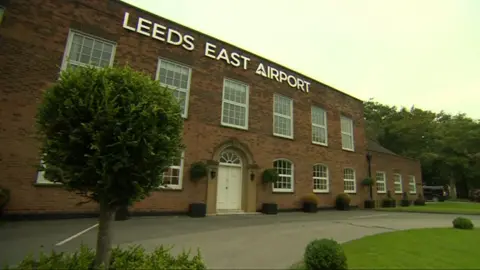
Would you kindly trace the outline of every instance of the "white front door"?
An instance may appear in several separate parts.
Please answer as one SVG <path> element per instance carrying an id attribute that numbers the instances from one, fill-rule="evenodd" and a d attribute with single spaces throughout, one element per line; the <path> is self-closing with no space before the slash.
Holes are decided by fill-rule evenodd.
<path id="1" fill-rule="evenodd" d="M 242 168 L 237 166 L 219 166 L 217 180 L 217 210 L 241 210 L 242 194 Z"/>

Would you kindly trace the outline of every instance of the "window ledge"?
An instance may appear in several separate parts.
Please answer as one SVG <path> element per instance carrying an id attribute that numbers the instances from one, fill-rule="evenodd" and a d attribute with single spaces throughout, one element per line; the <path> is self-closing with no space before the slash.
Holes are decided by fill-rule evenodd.
<path id="1" fill-rule="evenodd" d="M 398 192 L 396 191 L 395 190 L 394 194 L 403 194 L 403 191 Z"/>
<path id="2" fill-rule="evenodd" d="M 377 194 L 386 194 L 386 191 L 377 191 Z"/>
<path id="3" fill-rule="evenodd" d="M 287 136 L 279 134 L 275 134 L 274 132 L 273 136 L 279 138 L 291 140 L 294 140 L 294 137 L 292 136 Z"/>
<path id="4" fill-rule="evenodd" d="M 292 194 L 295 192 L 292 190 L 273 190 L 272 193 L 283 194 Z"/>
<path id="5" fill-rule="evenodd" d="M 220 126 L 228 128 L 231 128 L 239 130 L 248 131 L 248 126 L 245 127 L 233 125 L 231 124 L 221 122 L 220 125 Z"/>
<path id="6" fill-rule="evenodd" d="M 321 143 L 312 141 L 312 144 L 315 145 L 326 147 L 328 147 L 328 143 Z"/>
<path id="7" fill-rule="evenodd" d="M 183 191 L 183 187 L 158 187 L 154 190 L 159 191 Z"/>
<path id="8" fill-rule="evenodd" d="M 313 190 L 314 193 L 319 194 L 327 194 L 331 192 L 328 190 Z"/>
<path id="9" fill-rule="evenodd" d="M 60 183 L 34 183 L 33 186 L 38 187 L 64 187 L 64 185 Z"/>
<path id="10" fill-rule="evenodd" d="M 357 192 L 355 191 L 345 191 L 344 189 L 344 193 L 356 195 Z"/>
<path id="11" fill-rule="evenodd" d="M 353 149 L 343 148 L 342 146 L 342 150 L 349 152 L 355 152 L 355 150 Z"/>

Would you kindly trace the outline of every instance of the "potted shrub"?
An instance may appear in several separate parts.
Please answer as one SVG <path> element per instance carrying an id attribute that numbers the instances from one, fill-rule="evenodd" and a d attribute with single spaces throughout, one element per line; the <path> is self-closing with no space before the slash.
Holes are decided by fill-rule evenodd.
<path id="1" fill-rule="evenodd" d="M 375 202 L 372 197 L 372 186 L 374 185 L 374 181 L 373 178 L 369 177 L 367 177 L 362 181 L 362 185 L 368 188 L 369 190 L 369 197 L 368 199 L 364 201 L 364 208 L 369 209 L 375 208 Z"/>
<path id="2" fill-rule="evenodd" d="M 204 178 L 207 177 L 208 173 L 208 167 L 206 163 L 199 161 L 200 162 L 195 162 L 191 164 L 190 171 L 190 177 L 191 181 L 195 182 L 195 183 Z M 197 202 L 195 203 L 190 203 L 189 206 L 188 215 L 191 217 L 205 217 L 206 215 L 206 204 L 202 202 Z"/>
<path id="3" fill-rule="evenodd" d="M 336 209 L 339 210 L 348 210 L 350 209 L 350 205 L 351 199 L 349 195 L 345 193 L 341 193 L 336 196 L 335 205 Z"/>
<path id="4" fill-rule="evenodd" d="M 406 207 L 410 205 L 410 202 L 408 198 L 407 192 L 403 192 L 401 203 L 402 208 L 403 207 Z"/>
<path id="5" fill-rule="evenodd" d="M 422 194 L 419 194 L 417 198 L 414 202 L 414 205 L 417 206 L 425 206 L 425 199 L 424 199 Z"/>
<path id="6" fill-rule="evenodd" d="M 1 187 L 0 188 L 0 218 L 3 214 L 4 210 L 10 199 L 10 192 L 8 189 Z"/>
<path id="7" fill-rule="evenodd" d="M 391 193 L 391 191 L 387 191 L 387 198 L 384 198 L 382 201 L 382 207 L 387 208 L 392 208 L 396 207 L 396 203 L 394 198 L 392 198 Z"/>
<path id="8" fill-rule="evenodd" d="M 314 194 L 307 194 L 309 195 L 305 195 L 302 199 L 303 205 L 303 211 L 309 213 L 313 213 L 317 212 L 318 208 L 317 207 L 318 203 L 318 199 L 316 195 Z"/>
<path id="9" fill-rule="evenodd" d="M 274 168 L 264 169 L 262 176 L 262 182 L 266 185 L 272 184 L 275 183 L 278 179 L 278 173 L 276 169 Z M 270 203 L 263 203 L 261 212 L 265 214 L 277 214 L 278 212 L 278 208 L 277 204 L 273 202 L 268 202 Z"/>

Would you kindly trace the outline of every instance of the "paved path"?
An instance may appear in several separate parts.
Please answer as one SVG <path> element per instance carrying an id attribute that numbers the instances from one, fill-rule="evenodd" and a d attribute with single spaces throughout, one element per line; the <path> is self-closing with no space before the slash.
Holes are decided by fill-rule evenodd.
<path id="1" fill-rule="evenodd" d="M 293 213 L 281 213 L 275 216 L 255 215 L 220 216 L 197 219 L 186 217 L 153 217 L 135 218 L 114 224 L 114 245 L 140 244 L 150 250 L 159 245 L 174 245 L 174 252 L 178 252 L 185 248 L 194 251 L 199 248 L 209 268 L 216 269 L 268 269 L 285 269 L 300 259 L 308 242 L 316 238 L 332 238 L 341 242 L 348 241 L 368 235 L 411 228 L 434 227 L 450 227 L 453 219 L 456 215 L 408 213 L 388 213 L 368 211 L 322 211 L 315 214 Z M 0 226 L 0 263 L 6 262 L 16 263 L 28 253 L 53 249 L 63 251 L 75 250 L 82 242 L 94 248 L 96 233 L 96 227 L 76 237 L 79 232 L 96 225 L 96 220 L 90 219 L 31 222 L 12 222 Z M 480 226 L 480 216 L 471 216 L 476 226 Z"/>

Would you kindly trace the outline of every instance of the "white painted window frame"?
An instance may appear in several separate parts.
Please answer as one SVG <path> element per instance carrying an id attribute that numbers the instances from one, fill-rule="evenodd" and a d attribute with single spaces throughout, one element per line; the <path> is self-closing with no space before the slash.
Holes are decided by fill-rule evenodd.
<path id="1" fill-rule="evenodd" d="M 375 178 L 375 185 L 378 194 L 385 194 L 387 191 L 387 179 L 386 172 L 382 171 L 376 171 Z M 379 174 L 383 175 L 383 180 L 379 181 L 377 177 L 378 173 Z M 383 186 L 383 190 L 379 190 L 378 188 L 378 184 L 381 183 Z"/>
<path id="2" fill-rule="evenodd" d="M 312 143 L 317 145 L 328 146 L 328 130 L 327 125 L 328 127 L 327 120 L 327 115 L 326 110 L 318 106 L 311 106 L 311 113 L 312 133 Z M 313 134 L 314 132 L 314 128 L 321 128 L 323 129 L 325 134 L 325 143 L 316 141 L 315 142 Z M 314 111 L 315 109 L 320 110 L 323 112 L 324 120 L 324 125 L 317 124 L 313 122 L 313 117 Z"/>
<path id="3" fill-rule="evenodd" d="M 171 169 L 175 169 L 179 170 L 179 182 L 177 185 L 173 184 L 169 184 L 161 185 L 160 188 L 163 189 L 169 189 L 180 190 L 183 188 L 183 184 L 184 166 L 184 161 L 185 151 L 182 151 L 180 161 L 180 165 L 173 165 L 168 167 Z"/>
<path id="4" fill-rule="evenodd" d="M 350 168 L 344 168 L 343 172 L 343 176 L 344 186 L 345 187 L 345 182 L 353 182 L 353 184 L 354 190 L 345 190 L 345 188 L 344 189 L 344 193 L 356 193 L 357 188 L 356 181 L 356 173 L 355 169 L 348 167 Z M 346 169 L 352 170 L 353 174 L 353 180 L 351 179 L 347 179 L 345 176 L 345 170 L 348 170 Z"/>
<path id="5" fill-rule="evenodd" d="M 110 43 L 113 47 L 113 48 L 109 65 L 110 67 L 113 65 L 115 57 L 117 45 L 117 43 L 113 41 L 97 36 L 73 29 L 69 29 L 66 46 L 65 48 L 60 71 L 66 70 L 67 66 L 68 68 L 68 63 L 71 62 L 78 66 L 86 67 L 88 66 L 97 67 L 93 65 L 88 65 L 84 63 L 73 61 L 69 61 L 68 58 L 70 53 L 74 35 L 77 34 L 79 35 L 88 37 L 99 40 L 103 42 Z"/>
<path id="6" fill-rule="evenodd" d="M 341 137 L 342 148 L 343 150 L 350 151 L 355 151 L 354 134 L 354 130 L 353 119 L 350 118 L 343 115 L 340 116 L 341 135 L 346 135 L 350 136 L 352 148 L 348 148 L 343 145 L 343 140 Z M 342 121 L 348 121 L 351 128 L 351 133 L 347 132 L 346 133 L 343 129 Z"/>
<path id="7" fill-rule="evenodd" d="M 184 119 L 188 119 L 189 103 L 189 98 L 191 90 L 192 67 L 180 62 L 163 57 L 159 57 L 158 59 L 155 80 L 159 81 L 160 85 L 168 89 L 181 92 L 186 93 L 185 98 L 185 111 L 181 114 Z M 183 67 L 188 69 L 188 76 L 187 89 L 181 89 L 177 87 L 160 82 L 160 70 L 162 61 L 167 62 L 169 62 Z"/>
<path id="8" fill-rule="evenodd" d="M 402 175 L 399 173 L 395 173 L 393 174 L 394 182 L 394 193 L 397 194 L 402 194 L 403 192 Z M 397 191 L 396 186 L 399 185 L 400 187 L 400 191 Z M 397 178 L 396 176 L 398 176 L 398 180 Z"/>
<path id="9" fill-rule="evenodd" d="M 273 135 L 279 137 L 291 139 L 295 138 L 294 137 L 294 132 L 293 127 L 294 129 L 293 121 L 294 117 L 293 106 L 293 99 L 283 95 L 275 93 L 273 97 Z M 275 116 L 277 116 L 291 120 L 290 121 L 291 134 L 290 136 L 282 134 L 276 133 L 275 130 L 276 121 L 275 120 Z M 275 96 L 277 96 L 281 98 L 288 99 L 290 103 L 290 106 L 291 116 L 288 116 L 280 113 L 276 113 L 275 110 Z"/>
<path id="10" fill-rule="evenodd" d="M 415 194 L 417 193 L 416 184 L 416 180 L 414 175 L 408 175 L 409 183 L 409 193 L 411 194 Z"/>
<path id="11" fill-rule="evenodd" d="M 281 193 L 282 192 L 294 192 L 294 183 L 295 185 L 294 177 L 295 173 L 294 168 L 294 164 L 291 160 L 283 158 L 278 158 L 280 159 L 276 159 L 273 161 L 273 165 L 276 161 L 286 161 L 290 163 L 291 167 L 291 175 L 283 174 L 278 173 L 280 174 L 277 176 L 282 177 L 286 177 L 290 178 L 291 186 L 291 188 L 275 188 L 275 184 L 273 182 L 272 187 L 272 191 Z M 277 168 L 275 167 L 274 167 L 275 169 Z"/>
<path id="12" fill-rule="evenodd" d="M 329 176 L 329 169 L 327 165 L 320 163 L 316 163 L 318 164 L 314 164 L 312 168 L 314 173 L 317 166 L 324 167 L 326 170 L 326 177 L 320 177 L 312 176 L 313 186 L 313 192 L 316 193 L 329 193 L 330 189 L 329 190 L 330 185 Z M 326 189 L 315 189 L 315 181 L 317 180 L 325 180 L 326 182 Z M 314 175 L 313 173 L 312 175 Z"/>
<path id="13" fill-rule="evenodd" d="M 232 79 L 225 77 L 223 81 L 222 101 L 221 112 L 221 125 L 224 126 L 241 129 L 244 130 L 248 130 L 249 122 L 249 94 L 250 86 L 246 83 L 233 79 Z M 233 124 L 229 123 L 223 121 L 224 117 L 224 107 L 225 103 L 245 108 L 245 125 L 243 126 Z M 244 85 L 246 88 L 246 103 L 244 104 L 228 100 L 225 99 L 225 86 L 227 81 L 231 81 L 231 82 Z"/>

